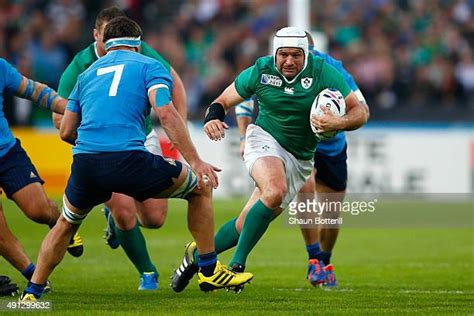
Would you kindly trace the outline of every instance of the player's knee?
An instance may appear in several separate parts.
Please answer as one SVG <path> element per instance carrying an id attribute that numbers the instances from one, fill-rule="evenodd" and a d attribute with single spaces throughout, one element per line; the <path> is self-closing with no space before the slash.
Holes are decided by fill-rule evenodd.
<path id="1" fill-rule="evenodd" d="M 272 209 L 278 208 L 282 203 L 284 199 L 288 192 L 286 185 L 281 185 L 279 186 L 273 186 L 266 189 L 262 192 L 261 199 L 264 203 L 268 207 Z"/>
<path id="2" fill-rule="evenodd" d="M 115 223 L 121 230 L 128 230 L 133 229 L 136 225 L 136 214 L 130 210 L 127 210 L 123 208 L 114 208 L 116 209 L 111 209 Z"/>
<path id="3" fill-rule="evenodd" d="M 148 216 L 142 217 L 140 219 L 141 226 L 152 229 L 156 229 L 161 228 L 164 224 L 166 216 L 166 209 L 165 211 L 159 210 L 152 216 Z"/>
<path id="4" fill-rule="evenodd" d="M 299 192 L 302 193 L 314 193 L 315 189 L 315 182 L 314 177 L 309 177 L 305 183 L 302 187 Z"/>

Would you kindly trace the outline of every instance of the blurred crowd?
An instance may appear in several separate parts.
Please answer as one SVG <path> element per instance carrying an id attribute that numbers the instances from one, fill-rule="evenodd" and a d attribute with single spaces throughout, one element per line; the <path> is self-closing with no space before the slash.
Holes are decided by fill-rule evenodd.
<path id="1" fill-rule="evenodd" d="M 114 1 L 74 0 L 0 0 L 0 56 L 7 59 L 26 75 L 56 88 L 62 72 L 75 54 L 93 41 L 92 31 L 96 14 L 104 7 L 115 5 L 123 9 L 142 26 L 145 40 L 168 60 L 182 77 L 188 94 L 190 119 L 201 119 L 205 108 L 234 78 L 240 71 L 254 63 L 256 58 L 269 53 L 270 38 L 277 29 L 287 25 L 287 0 L 118 0 Z M 311 5 L 311 19 L 312 31 L 324 33 L 328 40 L 328 53 L 344 62 L 345 67 L 352 73 L 372 108 L 384 111 L 395 111 L 404 107 L 425 107 L 429 109 L 440 107 L 474 109 L 474 70 L 473 51 L 474 31 L 473 0 L 312 0 Z M 24 115 L 13 113 L 13 119 L 22 124 L 31 124 L 36 112 Z"/>

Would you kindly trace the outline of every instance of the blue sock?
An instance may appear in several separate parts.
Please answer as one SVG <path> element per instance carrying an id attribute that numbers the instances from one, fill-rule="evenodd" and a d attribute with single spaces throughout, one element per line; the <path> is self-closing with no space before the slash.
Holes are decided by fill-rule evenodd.
<path id="1" fill-rule="evenodd" d="M 199 255 L 199 260 L 198 264 L 200 268 L 201 273 L 205 276 L 208 277 L 214 274 L 214 272 L 217 260 L 217 255 L 215 251 L 213 251 L 213 252 L 205 254 Z"/>
<path id="2" fill-rule="evenodd" d="M 25 293 L 29 293 L 34 295 L 37 299 L 39 299 L 43 293 L 45 286 L 45 284 L 42 285 L 33 283 L 30 281 L 29 281 L 25 290 Z"/>
<path id="3" fill-rule="evenodd" d="M 321 251 L 320 250 L 320 243 L 318 242 L 315 243 L 310 245 L 306 245 L 306 249 L 308 254 L 309 259 L 316 259 L 318 255 Z"/>
<path id="4" fill-rule="evenodd" d="M 325 265 L 328 265 L 330 263 L 330 259 L 332 254 L 331 252 L 326 252 L 322 251 L 316 256 L 316 260 L 317 259 L 324 262 Z"/>
<path id="5" fill-rule="evenodd" d="M 21 272 L 24 277 L 29 281 L 31 278 L 35 270 L 35 265 L 32 263 L 30 263 L 27 268 L 26 268 Z"/>

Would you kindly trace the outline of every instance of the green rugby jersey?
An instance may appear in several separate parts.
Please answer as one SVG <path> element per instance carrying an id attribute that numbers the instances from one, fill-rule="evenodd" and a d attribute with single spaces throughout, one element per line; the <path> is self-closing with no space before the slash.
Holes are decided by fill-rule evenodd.
<path id="1" fill-rule="evenodd" d="M 235 81 L 236 90 L 242 98 L 247 99 L 253 95 L 257 95 L 259 111 L 255 124 L 259 126 L 273 136 L 279 144 L 298 159 L 309 160 L 313 158 L 319 138 L 311 131 L 309 117 L 312 104 L 317 95 L 326 88 L 333 88 L 339 90 L 345 98 L 351 91 L 341 74 L 333 67 L 320 58 L 310 54 L 307 66 L 290 84 L 276 68 L 272 56 L 258 58 L 256 63 L 239 74 Z"/>
<path id="2" fill-rule="evenodd" d="M 58 94 L 64 98 L 68 98 L 74 87 L 77 81 L 78 76 L 83 72 L 99 58 L 96 49 L 96 43 L 94 42 L 86 48 L 77 53 L 62 75 L 58 87 Z M 149 45 L 142 41 L 140 53 L 146 56 L 160 61 L 169 72 L 170 69 L 170 65 L 162 56 L 150 47 Z M 145 122 L 145 127 L 147 136 L 151 131 L 152 127 L 151 118 L 149 116 Z"/>

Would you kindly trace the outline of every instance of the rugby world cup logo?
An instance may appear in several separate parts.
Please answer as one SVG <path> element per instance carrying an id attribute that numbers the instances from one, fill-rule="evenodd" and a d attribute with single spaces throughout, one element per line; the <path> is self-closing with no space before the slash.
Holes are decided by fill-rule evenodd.
<path id="1" fill-rule="evenodd" d="M 278 87 L 281 87 L 282 83 L 282 80 L 277 76 L 266 74 L 262 74 L 260 83 L 266 85 L 270 85 Z"/>

